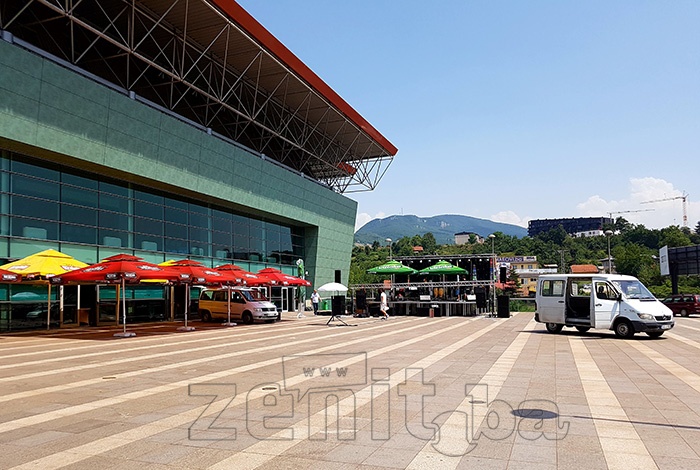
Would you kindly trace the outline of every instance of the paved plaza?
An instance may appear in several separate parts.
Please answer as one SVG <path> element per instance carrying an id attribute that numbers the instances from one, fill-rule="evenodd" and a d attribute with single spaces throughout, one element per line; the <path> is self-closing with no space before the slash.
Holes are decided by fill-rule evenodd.
<path id="1" fill-rule="evenodd" d="M 611 332 L 581 334 L 571 329 L 554 336 L 532 320 L 532 313 L 516 313 L 510 318 L 462 317 L 439 318 L 393 317 L 389 320 L 344 317 L 349 326 L 314 316 L 298 319 L 290 312 L 280 323 L 230 327 L 194 322 L 195 332 L 177 332 L 179 324 L 135 325 L 136 337 L 117 339 L 109 327 L 0 335 L 0 468 L 140 469 L 370 469 L 403 468 L 426 469 L 669 469 L 700 469 L 700 318 L 676 318 L 676 327 L 658 340 L 639 335 L 632 340 L 617 340 Z"/>

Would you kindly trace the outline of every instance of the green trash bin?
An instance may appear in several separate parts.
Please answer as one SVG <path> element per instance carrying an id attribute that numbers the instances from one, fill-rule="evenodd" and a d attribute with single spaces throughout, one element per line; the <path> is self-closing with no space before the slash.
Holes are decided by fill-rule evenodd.
<path id="1" fill-rule="evenodd" d="M 331 310 L 331 308 L 330 299 L 323 299 L 322 301 L 321 299 L 320 307 L 319 305 L 320 310 L 326 311 Z"/>

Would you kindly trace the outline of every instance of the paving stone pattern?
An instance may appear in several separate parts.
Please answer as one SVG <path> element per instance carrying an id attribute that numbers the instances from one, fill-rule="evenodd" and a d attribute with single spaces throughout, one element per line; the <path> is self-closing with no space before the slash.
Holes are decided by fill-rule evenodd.
<path id="1" fill-rule="evenodd" d="M 349 325 L 328 326 L 324 317 L 297 318 L 292 312 L 279 323 L 231 327 L 193 322 L 196 331 L 177 332 L 179 324 L 133 325 L 134 338 L 115 338 L 111 327 L 0 334 L 0 469 L 294 469 L 298 468 L 369 469 L 405 468 L 416 469 L 665 469 L 700 468 L 700 318 L 677 318 L 676 328 L 657 340 L 639 334 L 633 340 L 619 340 L 610 332 L 581 332 L 566 329 L 559 335 L 550 334 L 527 313 L 515 313 L 511 318 L 461 317 L 440 318 L 394 317 L 385 322 L 375 318 L 344 318 Z"/>

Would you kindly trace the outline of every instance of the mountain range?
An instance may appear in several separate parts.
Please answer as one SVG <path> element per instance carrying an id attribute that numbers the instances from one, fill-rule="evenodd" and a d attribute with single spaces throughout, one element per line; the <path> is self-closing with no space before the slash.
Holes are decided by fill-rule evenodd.
<path id="1" fill-rule="evenodd" d="M 428 217 L 420 217 L 413 215 L 394 215 L 381 219 L 373 219 L 355 232 L 355 243 L 370 244 L 377 241 L 383 244 L 388 237 L 395 241 L 406 236 L 410 237 L 432 233 L 438 244 L 454 244 L 454 234 L 462 232 L 473 232 L 483 237 L 495 232 L 502 232 L 503 234 L 520 238 L 527 236 L 527 229 L 516 225 L 496 222 L 468 216 L 447 214 Z"/>

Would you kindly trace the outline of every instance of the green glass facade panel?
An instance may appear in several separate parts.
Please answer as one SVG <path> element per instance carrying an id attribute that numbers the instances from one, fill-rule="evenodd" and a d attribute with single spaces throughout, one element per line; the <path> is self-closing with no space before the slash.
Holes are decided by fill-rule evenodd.
<path id="1" fill-rule="evenodd" d="M 59 243 L 54 243 L 46 241 L 36 241 L 28 240 L 12 239 L 10 245 L 9 253 L 8 257 L 11 259 L 20 259 L 44 250 L 49 249 L 59 250 Z"/>
<path id="2" fill-rule="evenodd" d="M 303 245 L 292 241 L 291 251 L 300 250 L 313 283 L 332 282 L 335 269 L 340 269 L 346 280 L 352 248 L 356 203 L 313 182 L 166 114 L 11 44 L 0 41 L 0 147 L 13 150 L 20 148 L 29 155 L 49 161 L 87 170 L 99 170 L 100 174 L 130 182 L 137 181 L 166 192 L 194 195 L 210 204 L 289 227 L 303 229 Z M 133 234 L 133 218 L 125 222 L 114 221 L 97 229 L 97 244 L 106 246 L 92 247 L 99 254 L 114 251 L 122 252 L 141 248 Z M 265 259 L 282 258 L 280 253 L 290 248 L 289 239 L 275 236 L 268 245 L 263 238 L 241 235 L 234 218 L 232 253 L 244 253 L 252 247 L 261 249 L 256 266 L 265 267 Z M 207 255 L 219 259 L 216 252 L 215 245 L 208 244 Z M 162 250 L 168 250 L 168 227 L 164 226 L 165 231 Z M 114 214 L 132 214 L 133 207 L 120 208 Z M 46 243 L 29 240 L 34 252 Z M 10 239 L 11 245 L 28 241 Z M 183 252 L 174 252 L 186 255 L 191 250 L 189 246 Z M 167 202 L 164 217 L 169 222 Z M 284 260 L 293 263 L 294 254 Z M 103 229 L 115 233 L 101 233 Z M 10 245 L 9 256 L 14 256 Z"/>

